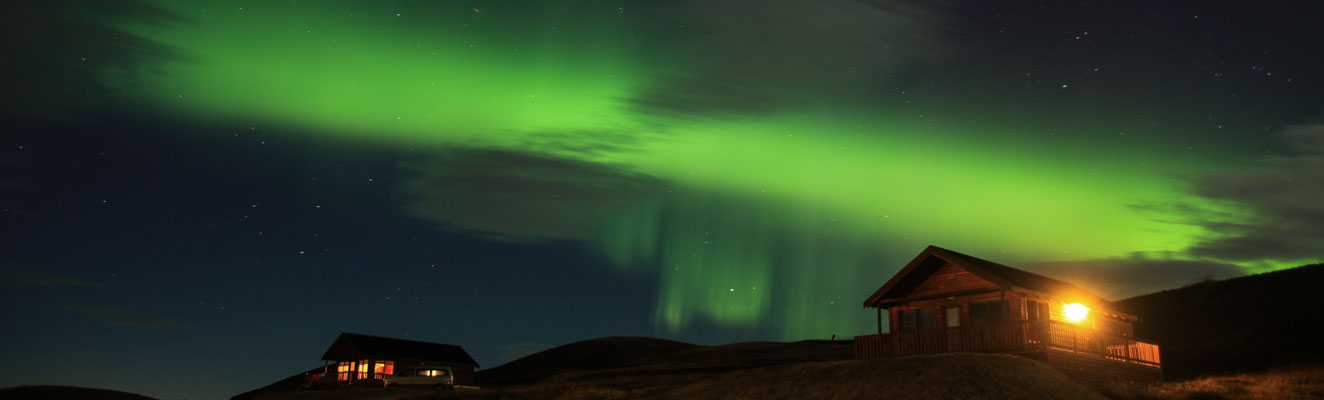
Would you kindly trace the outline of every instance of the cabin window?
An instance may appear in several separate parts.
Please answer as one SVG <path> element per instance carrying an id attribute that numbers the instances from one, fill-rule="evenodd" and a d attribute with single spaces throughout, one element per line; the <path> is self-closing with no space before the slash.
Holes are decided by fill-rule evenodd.
<path id="1" fill-rule="evenodd" d="M 1008 303 L 1005 301 L 991 301 L 993 302 L 974 303 L 970 304 L 970 318 L 972 324 L 979 324 L 1000 322 L 1008 320 Z"/>
<path id="2" fill-rule="evenodd" d="M 342 361 L 337 364 L 337 381 L 345 381 L 349 380 L 350 373 L 353 369 L 353 363 L 346 361 Z"/>
<path id="3" fill-rule="evenodd" d="M 960 326 L 960 307 L 950 307 L 945 309 L 945 323 L 946 327 L 951 328 Z"/>
<path id="4" fill-rule="evenodd" d="M 394 362 L 392 361 L 378 360 L 374 365 L 374 379 L 383 379 L 389 375 L 393 375 L 394 369 Z"/>
<path id="5" fill-rule="evenodd" d="M 419 376 L 427 376 L 429 377 L 446 376 L 448 371 L 440 369 L 421 369 L 417 372 Z"/>
<path id="6" fill-rule="evenodd" d="M 370 360 L 365 360 L 358 361 L 356 380 L 361 380 L 368 379 L 368 369 L 370 365 Z"/>
<path id="7" fill-rule="evenodd" d="M 931 308 L 904 310 L 900 313 L 900 331 L 910 331 L 932 329 L 936 328 L 935 321 L 935 316 L 934 309 Z"/>
<path id="8" fill-rule="evenodd" d="M 1048 303 L 1043 302 L 1028 300 L 1026 302 L 1026 316 L 1028 320 L 1040 320 L 1049 318 Z"/>

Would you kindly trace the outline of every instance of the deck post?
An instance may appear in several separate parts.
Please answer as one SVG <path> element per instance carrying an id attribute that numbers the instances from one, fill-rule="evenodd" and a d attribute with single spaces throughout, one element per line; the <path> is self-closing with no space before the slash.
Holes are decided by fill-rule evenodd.
<path id="1" fill-rule="evenodd" d="M 881 325 L 881 308 L 876 308 L 877 326 L 877 332 L 878 334 L 882 334 Z"/>
<path id="2" fill-rule="evenodd" d="M 1073 350 L 1074 354 L 1079 352 L 1079 347 L 1077 337 L 1078 329 L 1077 329 L 1073 327 L 1072 329 L 1073 335 Z"/>

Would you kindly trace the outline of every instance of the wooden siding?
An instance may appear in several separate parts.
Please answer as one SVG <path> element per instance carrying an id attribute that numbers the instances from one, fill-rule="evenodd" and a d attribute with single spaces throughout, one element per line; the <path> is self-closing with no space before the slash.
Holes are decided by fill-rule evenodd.
<path id="1" fill-rule="evenodd" d="M 995 284 L 977 276 L 970 272 L 952 263 L 948 263 L 939 268 L 906 296 L 911 297 L 917 297 L 945 293 L 964 292 L 981 289 L 998 289 Z"/>
<path id="2" fill-rule="evenodd" d="M 1041 320 L 1035 321 L 1020 320 L 997 323 L 885 334 L 857 336 L 855 340 L 855 359 L 865 359 L 949 352 L 995 352 L 1025 354 L 1048 361 L 1056 367 L 1082 376 L 1086 383 L 1116 374 L 1112 379 L 1140 381 L 1154 381 L 1161 379 L 1160 356 L 1156 345 L 1067 323 Z M 1088 372 L 1098 376 L 1084 376 Z"/>
<path id="3" fill-rule="evenodd" d="M 1016 316 L 1023 312 L 1021 304 L 1021 294 L 1015 292 L 991 291 L 986 292 L 955 296 L 934 298 L 923 300 L 912 301 L 897 305 L 889 309 L 889 326 L 891 331 L 896 332 L 899 321 L 899 315 L 901 311 L 925 308 L 931 308 L 935 310 L 936 320 L 936 326 L 941 328 L 946 326 L 945 308 L 956 307 L 960 309 L 961 326 L 971 325 L 968 304 L 1004 300 L 1009 303 L 1010 319 L 1021 319 Z"/>
<path id="4" fill-rule="evenodd" d="M 1028 321 L 1010 321 L 998 323 L 895 333 L 890 334 L 857 336 L 855 340 L 856 359 L 862 359 L 939 353 L 946 352 L 996 352 L 1013 351 L 1042 346 L 1043 342 L 1041 327 Z"/>

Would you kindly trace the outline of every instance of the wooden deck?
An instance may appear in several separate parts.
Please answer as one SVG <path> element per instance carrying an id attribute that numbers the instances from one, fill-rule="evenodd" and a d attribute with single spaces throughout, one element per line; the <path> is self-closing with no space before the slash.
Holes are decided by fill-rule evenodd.
<path id="1" fill-rule="evenodd" d="M 1109 334 L 1063 322 L 1046 320 L 1030 321 L 1023 320 L 949 328 L 855 336 L 855 358 L 860 360 L 890 357 L 951 352 L 991 352 L 1020 354 L 1047 362 L 1068 375 L 1088 383 L 1103 383 L 1108 380 L 1155 381 L 1161 379 L 1159 346 L 1125 337 Z"/>

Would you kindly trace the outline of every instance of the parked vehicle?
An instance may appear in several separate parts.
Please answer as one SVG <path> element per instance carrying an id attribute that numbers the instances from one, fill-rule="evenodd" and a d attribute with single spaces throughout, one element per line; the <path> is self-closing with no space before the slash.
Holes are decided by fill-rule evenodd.
<path id="1" fill-rule="evenodd" d="M 450 389 L 454 389 L 454 379 L 453 370 L 448 366 L 415 366 L 396 370 L 394 374 L 386 377 L 383 380 L 384 386 L 389 387 L 407 385 L 416 385 L 431 386 L 439 388 Z"/>

